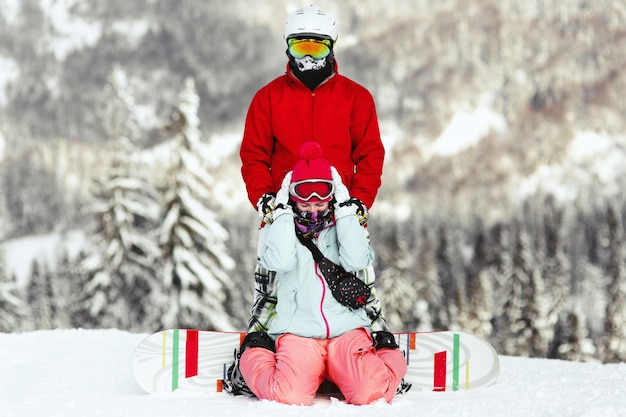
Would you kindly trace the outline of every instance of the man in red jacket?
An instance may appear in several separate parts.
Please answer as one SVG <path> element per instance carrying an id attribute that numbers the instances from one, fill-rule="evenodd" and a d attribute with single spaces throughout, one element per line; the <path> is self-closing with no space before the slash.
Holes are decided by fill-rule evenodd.
<path id="1" fill-rule="evenodd" d="M 278 190 L 285 175 L 296 163 L 301 145 L 310 140 L 320 144 L 327 159 L 339 172 L 352 197 L 359 199 L 366 207 L 371 208 L 381 183 L 384 150 L 381 140 L 374 101 L 371 94 L 363 87 L 338 73 L 333 51 L 333 47 L 337 39 L 337 28 L 335 20 L 331 15 L 315 6 L 307 6 L 291 14 L 286 21 L 284 36 L 288 44 L 287 55 L 289 59 L 286 73 L 259 90 L 253 99 L 248 112 L 240 153 L 242 164 L 242 173 L 250 202 L 258 208 L 264 194 L 273 195 Z"/>
<path id="2" fill-rule="evenodd" d="M 372 206 L 381 182 L 384 154 L 373 97 L 365 88 L 338 73 L 333 48 L 337 39 L 337 26 L 333 16 L 316 6 L 307 6 L 289 15 L 285 25 L 284 37 L 288 48 L 286 52 L 289 59 L 286 72 L 259 90 L 253 98 L 247 115 L 240 155 L 242 162 L 241 170 L 250 202 L 257 208 L 261 219 L 260 241 L 264 236 L 263 225 L 272 222 L 275 194 L 280 188 L 283 179 L 299 159 L 299 149 L 303 143 L 312 141 L 320 144 L 327 160 L 337 169 L 352 198 L 349 203 L 355 205 L 362 223 L 366 223 L 368 210 Z M 274 274 L 258 265 L 255 272 L 256 298 L 248 331 L 266 331 L 276 301 L 274 295 Z M 373 282 L 373 271 L 363 271 Z"/>

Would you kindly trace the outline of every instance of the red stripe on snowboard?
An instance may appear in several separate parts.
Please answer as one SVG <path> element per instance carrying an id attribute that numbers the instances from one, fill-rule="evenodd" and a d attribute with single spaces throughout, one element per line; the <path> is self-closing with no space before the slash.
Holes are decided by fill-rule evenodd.
<path id="1" fill-rule="evenodd" d="M 445 351 L 434 353 L 434 386 L 433 391 L 446 391 L 446 368 L 447 352 Z"/>
<path id="2" fill-rule="evenodd" d="M 198 375 L 198 330 L 186 330 L 186 355 L 185 378 L 189 378 Z"/>

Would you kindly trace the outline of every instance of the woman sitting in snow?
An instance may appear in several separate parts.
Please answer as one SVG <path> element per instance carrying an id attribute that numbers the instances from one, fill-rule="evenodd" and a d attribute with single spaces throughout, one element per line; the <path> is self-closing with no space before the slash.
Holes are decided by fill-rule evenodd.
<path id="1" fill-rule="evenodd" d="M 247 335 L 241 346 L 238 369 L 250 389 L 257 397 L 289 404 L 312 404 L 317 389 L 324 380 L 329 380 L 338 387 L 348 403 L 365 404 L 384 398 L 388 403 L 392 399 L 407 370 L 406 362 L 392 334 L 386 331 L 370 332 L 371 321 L 362 307 L 369 296 L 362 292 L 361 282 L 351 281 L 355 286 L 340 295 L 332 282 L 328 282 L 328 263 L 319 259 L 322 254 L 312 254 L 318 248 L 326 258 L 350 271 L 363 270 L 372 264 L 374 256 L 366 231 L 360 224 L 353 205 L 343 204 L 351 198 L 337 171 L 322 157 L 321 147 L 316 142 L 308 142 L 301 147 L 299 160 L 292 171 L 286 175 L 276 198 L 277 208 L 261 251 L 261 261 L 264 267 L 277 273 L 277 296 L 276 315 L 271 322 L 268 332 L 252 332 Z M 357 304 L 350 307 L 346 298 Z"/>

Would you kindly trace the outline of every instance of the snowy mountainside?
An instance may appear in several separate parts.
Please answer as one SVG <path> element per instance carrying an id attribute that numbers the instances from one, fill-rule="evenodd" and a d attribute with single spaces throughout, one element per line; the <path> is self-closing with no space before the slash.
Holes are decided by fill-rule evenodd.
<path id="1" fill-rule="evenodd" d="M 24 286 L 29 279 L 33 262 L 37 262 L 46 270 L 55 270 L 63 252 L 66 253 L 69 259 L 75 259 L 80 252 L 86 250 L 90 244 L 83 231 L 77 230 L 62 234 L 53 233 L 44 235 L 28 236 L 9 240 L 4 242 L 0 242 L 0 256 L 5 256 L 1 262 L 5 265 L 6 272 L 9 276 L 14 275 L 18 285 Z"/>
<path id="2" fill-rule="evenodd" d="M 540 191 L 553 194 L 559 200 L 566 203 L 572 202 L 579 196 L 581 191 L 592 189 L 601 190 L 609 197 L 622 191 L 625 169 L 623 162 L 626 157 L 626 137 L 604 135 L 591 132 L 578 132 L 569 144 L 563 160 L 558 163 L 539 165 L 530 175 L 523 177 L 518 174 L 511 179 L 512 189 L 517 189 L 513 197 L 520 201 Z"/>
<path id="3" fill-rule="evenodd" d="M 520 204 L 537 194 L 552 195 L 562 204 L 569 204 L 590 192 L 610 198 L 623 191 L 626 172 L 626 136 L 622 135 L 580 130 L 572 132 L 571 136 L 563 137 L 558 157 L 537 157 L 525 162 L 518 154 L 530 154 L 538 151 L 534 148 L 516 149 L 502 137 L 508 128 L 501 115 L 489 108 L 478 107 L 472 112 L 461 111 L 452 116 L 438 137 L 431 141 L 421 136 L 407 138 L 405 133 L 396 126 L 382 125 L 381 130 L 384 142 L 389 144 L 383 174 L 383 183 L 376 207 L 383 207 L 382 213 L 390 212 L 404 219 L 404 214 L 416 200 L 421 207 L 431 202 L 437 210 L 443 201 L 457 198 L 463 202 L 463 196 L 481 200 L 490 207 L 481 212 L 488 223 L 491 217 L 498 218 L 498 206 L 492 202 Z M 393 207 L 400 207 L 400 212 L 395 211 Z"/>

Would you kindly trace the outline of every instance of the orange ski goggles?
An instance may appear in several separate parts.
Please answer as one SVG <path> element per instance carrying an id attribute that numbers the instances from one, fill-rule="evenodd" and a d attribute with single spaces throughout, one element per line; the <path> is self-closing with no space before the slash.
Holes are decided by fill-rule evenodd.
<path id="1" fill-rule="evenodd" d="M 314 59 L 319 59 L 324 58 L 330 54 L 331 47 L 332 45 L 330 40 L 322 39 L 300 39 L 292 38 L 288 40 L 288 46 L 290 54 L 294 57 L 299 59 L 309 55 Z"/>

